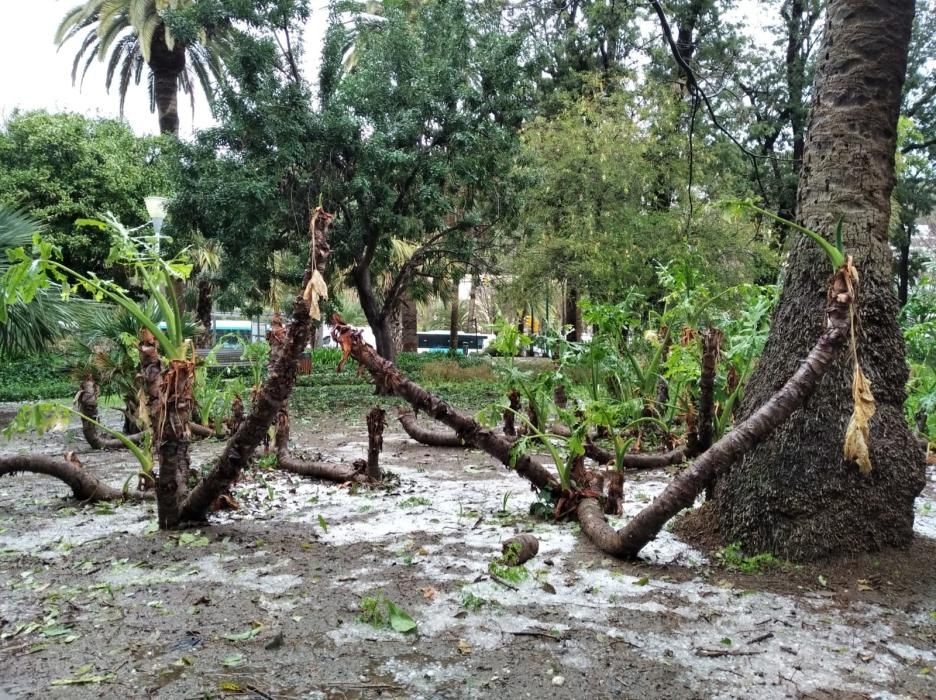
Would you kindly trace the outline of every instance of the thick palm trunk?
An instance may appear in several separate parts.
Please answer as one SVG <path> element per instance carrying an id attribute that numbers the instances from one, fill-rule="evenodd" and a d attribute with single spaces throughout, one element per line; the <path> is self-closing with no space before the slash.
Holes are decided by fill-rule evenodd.
<path id="1" fill-rule="evenodd" d="M 877 405 L 870 432 L 871 473 L 862 477 L 856 464 L 843 458 L 843 439 L 852 409 L 852 363 L 848 352 L 836 359 L 814 396 L 777 431 L 718 480 L 715 503 L 720 533 L 726 542 L 739 542 L 750 551 L 770 551 L 787 558 L 804 560 L 909 544 L 913 535 L 913 501 L 924 485 L 924 457 L 902 414 L 907 374 L 902 337 L 896 321 L 897 306 L 892 287 L 888 225 L 894 177 L 896 126 L 914 7 L 913 0 L 829 0 L 824 37 L 815 83 L 813 109 L 803 156 L 802 177 L 798 192 L 798 221 L 831 237 L 841 216 L 845 245 L 861 274 L 855 327 L 861 365 L 873 384 Z M 795 238 L 790 252 L 781 296 L 764 354 L 745 394 L 741 415 L 749 417 L 796 367 L 820 333 L 829 267 L 824 255 L 804 237 Z"/>
<path id="2" fill-rule="evenodd" d="M 185 46 L 178 41 L 171 51 L 166 44 L 164 27 L 160 27 L 155 33 L 150 50 L 149 66 L 153 73 L 153 88 L 160 128 L 160 133 L 178 135 L 179 126 L 178 105 L 178 83 L 179 77 L 185 69 L 186 59 Z"/>

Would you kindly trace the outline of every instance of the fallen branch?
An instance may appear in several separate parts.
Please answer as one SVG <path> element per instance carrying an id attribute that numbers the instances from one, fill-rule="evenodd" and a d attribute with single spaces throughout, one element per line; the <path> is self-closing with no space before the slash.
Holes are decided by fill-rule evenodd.
<path id="1" fill-rule="evenodd" d="M 557 478 L 542 464 L 526 454 L 516 455 L 516 459 L 512 459 L 513 442 L 478 423 L 474 418 L 459 411 L 449 404 L 412 381 L 400 372 L 393 363 L 381 357 L 362 340 L 361 332 L 348 325 L 336 314 L 332 319 L 332 337 L 343 349 L 343 357 L 337 369 L 341 371 L 348 357 L 352 357 L 370 372 L 376 384 L 391 393 L 407 400 L 414 408 L 451 427 L 461 439 L 485 451 L 530 481 L 538 489 L 548 489 L 558 494 L 561 489 Z"/>
<path id="2" fill-rule="evenodd" d="M 127 500 L 138 501 L 153 498 L 153 491 L 142 492 L 130 489 L 126 491 L 109 486 L 83 468 L 76 458 L 58 458 L 45 455 L 26 454 L 0 458 L 0 477 L 20 473 L 30 473 L 47 475 L 61 480 L 71 488 L 76 499 L 89 502 Z"/>
<path id="3" fill-rule="evenodd" d="M 464 447 L 469 446 L 458 434 L 435 431 L 422 427 L 418 422 L 414 411 L 410 408 L 405 406 L 398 409 L 398 419 L 406 433 L 413 439 L 425 445 L 436 447 Z"/>
<path id="4" fill-rule="evenodd" d="M 692 505 L 697 497 L 719 470 L 733 463 L 765 438 L 803 404 L 812 393 L 849 337 L 852 276 L 850 265 L 845 265 L 836 272 L 831 286 L 825 331 L 791 378 L 764 404 L 698 458 L 691 466 L 679 473 L 660 495 L 624 527 L 617 532 L 607 524 L 597 499 L 587 498 L 578 503 L 578 516 L 582 529 L 602 551 L 624 558 L 635 558 L 641 549 L 656 536 L 665 524 L 680 511 Z"/>
<path id="5" fill-rule="evenodd" d="M 686 447 L 680 447 L 667 452 L 651 453 L 627 454 L 623 456 L 622 463 L 623 468 L 634 470 L 662 468 L 682 463 L 686 457 Z M 615 460 L 614 452 L 601 447 L 589 439 L 585 445 L 585 455 L 600 464 L 613 464 Z"/>
<path id="6" fill-rule="evenodd" d="M 310 460 L 285 453 L 279 453 L 277 464 L 279 469 L 305 477 L 329 480 L 341 483 L 350 482 L 364 483 L 368 480 L 365 473 L 366 463 L 362 460 L 351 464 Z"/>
<path id="7" fill-rule="evenodd" d="M 212 428 L 192 421 L 189 425 L 189 428 L 192 436 L 203 439 L 216 438 L 220 439 L 226 436 L 222 433 L 219 433 Z"/>

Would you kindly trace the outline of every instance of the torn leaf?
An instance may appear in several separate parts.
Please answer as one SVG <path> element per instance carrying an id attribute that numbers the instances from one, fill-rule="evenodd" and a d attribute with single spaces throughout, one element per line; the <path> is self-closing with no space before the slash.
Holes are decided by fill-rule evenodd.
<path id="1" fill-rule="evenodd" d="M 869 423 L 876 410 L 875 402 L 870 383 L 856 362 L 855 367 L 852 390 L 853 398 L 853 412 L 847 428 L 844 446 L 844 458 L 858 462 L 860 474 L 867 475 L 872 469 L 869 451 L 870 433 Z"/>

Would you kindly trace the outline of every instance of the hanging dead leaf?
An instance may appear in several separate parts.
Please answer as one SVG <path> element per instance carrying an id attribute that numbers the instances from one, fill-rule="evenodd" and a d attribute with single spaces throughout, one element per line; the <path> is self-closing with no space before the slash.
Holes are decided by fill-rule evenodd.
<path id="1" fill-rule="evenodd" d="M 869 423 L 876 410 L 875 402 L 870 382 L 856 362 L 853 381 L 853 412 L 847 428 L 844 446 L 844 455 L 846 459 L 853 460 L 858 463 L 860 473 L 866 476 L 872 469 L 869 452 L 870 432 Z"/>
<path id="2" fill-rule="evenodd" d="M 303 293 L 303 297 L 310 307 L 310 317 L 315 320 L 321 320 L 321 312 L 318 303 L 320 299 L 328 299 L 328 293 L 327 286 L 321 274 L 318 270 L 313 270 L 311 277 Z"/>

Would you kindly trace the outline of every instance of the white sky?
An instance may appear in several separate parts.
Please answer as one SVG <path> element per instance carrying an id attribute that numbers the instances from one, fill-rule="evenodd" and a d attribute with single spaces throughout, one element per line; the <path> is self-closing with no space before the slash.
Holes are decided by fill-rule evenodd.
<path id="1" fill-rule="evenodd" d="M 82 86 L 71 84 L 71 70 L 74 53 L 81 43 L 77 37 L 57 51 L 53 40 L 56 29 L 63 15 L 81 0 L 32 0 L 25 2 L 14 0 L 0 0 L 0 92 L 0 122 L 16 108 L 76 112 L 87 116 L 118 117 L 119 103 L 116 88 L 108 95 L 104 88 L 105 64 L 97 62 L 91 67 Z M 149 112 L 146 84 L 129 88 L 124 115 L 137 134 L 152 134 L 158 131 L 157 117 Z M 315 70 L 308 70 L 317 62 L 326 23 L 327 0 L 313 0 L 313 11 L 306 38 L 306 77 L 315 79 Z M 207 106 L 199 93 L 196 100 L 194 120 L 188 96 L 180 95 L 180 136 L 189 137 L 193 130 L 213 123 Z M 766 19 L 752 0 L 741 0 L 738 6 L 747 6 L 747 12 L 737 9 L 731 13 L 733 21 L 740 19 L 746 14 L 752 23 L 762 27 Z"/>

